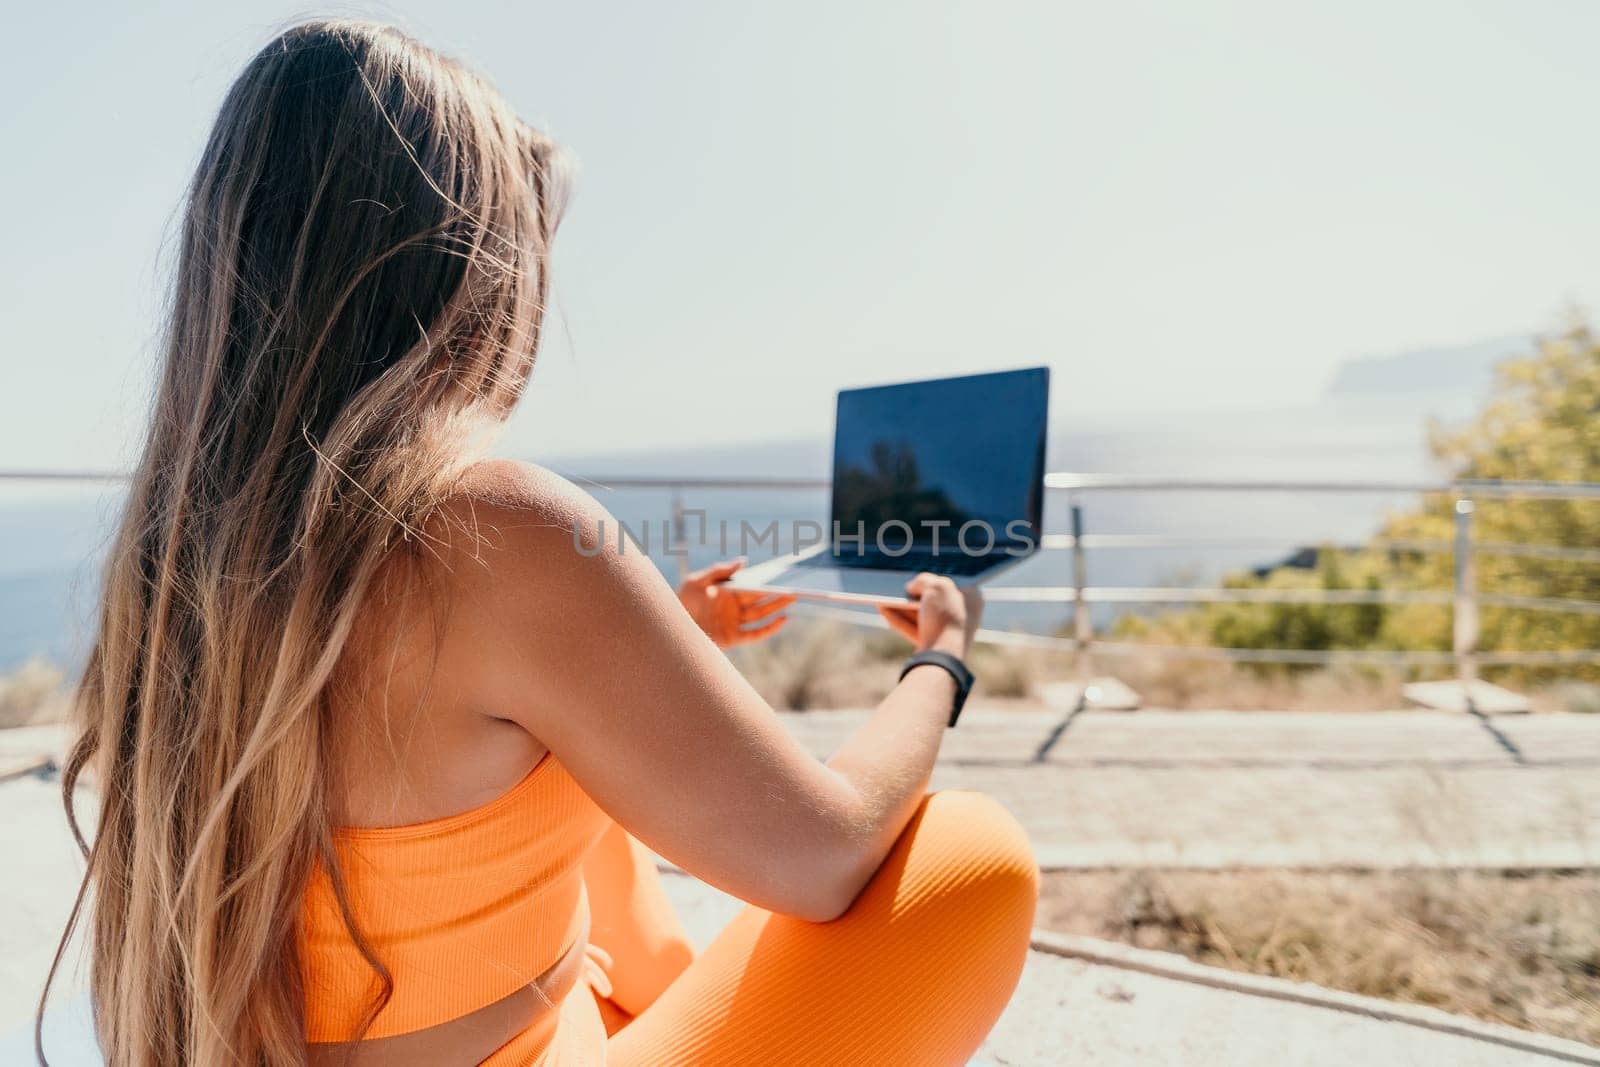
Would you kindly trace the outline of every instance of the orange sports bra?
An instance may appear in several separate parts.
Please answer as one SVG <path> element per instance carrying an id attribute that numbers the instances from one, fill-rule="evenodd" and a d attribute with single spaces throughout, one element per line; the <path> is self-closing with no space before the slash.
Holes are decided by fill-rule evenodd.
<path id="1" fill-rule="evenodd" d="M 352 910 L 360 929 L 393 978 L 393 994 L 364 1036 L 370 1039 L 406 1034 L 465 1016 L 524 988 L 562 959 L 587 932 L 589 914 L 581 864 L 611 822 L 551 755 L 546 755 L 520 783 L 489 804 L 454 816 L 407 826 L 340 830 L 336 842 Z M 354 1039 L 381 986 L 346 930 L 328 878 L 320 871 L 310 884 L 301 909 L 300 948 L 304 982 L 307 1042 L 340 1042 Z"/>

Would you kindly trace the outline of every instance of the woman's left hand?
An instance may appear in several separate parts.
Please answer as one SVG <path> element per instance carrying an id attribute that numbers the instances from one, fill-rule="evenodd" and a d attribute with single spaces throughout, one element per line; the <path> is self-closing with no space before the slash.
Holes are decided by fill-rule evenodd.
<path id="1" fill-rule="evenodd" d="M 764 638 L 778 631 L 788 619 L 780 613 L 796 599 L 793 595 L 775 594 L 729 588 L 725 583 L 744 564 L 744 558 L 720 562 L 689 575 L 678 591 L 679 599 L 697 624 L 717 645 L 724 648 Z"/>

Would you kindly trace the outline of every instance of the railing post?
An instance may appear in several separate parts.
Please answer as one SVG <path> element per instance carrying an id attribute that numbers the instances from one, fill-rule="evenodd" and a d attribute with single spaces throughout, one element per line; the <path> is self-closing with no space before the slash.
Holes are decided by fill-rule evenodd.
<path id="1" fill-rule="evenodd" d="M 1046 703 L 1063 708 L 1066 715 L 1035 753 L 1034 760 L 1039 761 L 1046 759 L 1078 713 L 1088 710 L 1132 711 L 1140 707 L 1140 696 L 1115 677 L 1095 676 L 1092 650 L 1094 635 L 1089 604 L 1086 595 L 1088 584 L 1084 518 L 1082 500 L 1074 492 L 1069 499 L 1071 535 L 1073 607 L 1073 660 L 1077 681 L 1045 685 L 1041 694 Z"/>
<path id="2" fill-rule="evenodd" d="M 672 535 L 672 544 L 667 551 L 676 557 L 677 578 L 680 585 L 687 579 L 689 572 L 689 551 L 686 537 L 685 516 L 681 485 L 674 484 L 671 489 Z"/>
<path id="3" fill-rule="evenodd" d="M 1075 659 L 1079 672 L 1086 677 L 1092 672 L 1089 652 L 1093 639 L 1092 623 L 1085 593 L 1087 586 L 1086 552 L 1084 542 L 1083 506 L 1075 494 L 1070 501 L 1070 512 L 1072 536 L 1072 565 L 1074 596 L 1073 632 L 1077 647 Z"/>
<path id="4" fill-rule="evenodd" d="M 1458 681 L 1465 684 L 1477 678 L 1476 655 L 1480 631 L 1475 570 L 1472 547 L 1472 521 L 1475 505 L 1470 498 L 1457 498 L 1454 507 L 1455 533 L 1454 546 L 1453 649 L 1456 659 Z"/>

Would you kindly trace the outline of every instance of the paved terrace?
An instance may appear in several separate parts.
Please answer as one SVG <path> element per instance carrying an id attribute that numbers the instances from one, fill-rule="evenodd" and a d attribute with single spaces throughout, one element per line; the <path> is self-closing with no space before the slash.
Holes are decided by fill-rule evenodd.
<path id="1" fill-rule="evenodd" d="M 974 706 L 948 740 L 934 779 L 936 786 L 985 789 L 1002 799 L 1027 824 L 1045 867 L 1290 865 L 1371 867 L 1408 864 L 1504 867 L 1595 866 L 1600 838 L 1600 716 L 1546 715 L 1497 718 L 1415 711 L 1359 714 L 1159 712 L 1062 714 L 1000 711 Z M 1349 1063 L 1478 1065 L 1600 1063 L 1600 1051 L 1436 1012 L 1203 967 L 1175 956 L 1038 932 L 1020 989 L 976 1062 L 987 1064 L 1094 1064 L 1292 1063 L 1309 1067 Z M 13 773 L 59 751 L 59 730 L 0 731 L 0 910 L 0 1064 L 32 1062 L 29 1016 L 78 875 L 50 773 Z M 95 1064 L 80 981 L 71 976 L 48 1025 L 55 1064 Z M 740 904 L 679 872 L 667 883 L 697 941 L 706 942 Z M 866 712 L 784 715 L 785 724 L 813 751 L 825 755 Z"/>
<path id="2" fill-rule="evenodd" d="M 1575 868 L 1600 864 L 1600 715 L 1554 714 L 1483 717 L 1447 712 L 1298 713 L 1155 711 L 1060 714 L 971 709 L 945 742 L 934 786 L 986 790 L 1002 800 L 1027 826 L 1044 868 L 1237 866 Z M 790 729 L 816 754 L 826 755 L 868 712 L 786 714 Z"/>

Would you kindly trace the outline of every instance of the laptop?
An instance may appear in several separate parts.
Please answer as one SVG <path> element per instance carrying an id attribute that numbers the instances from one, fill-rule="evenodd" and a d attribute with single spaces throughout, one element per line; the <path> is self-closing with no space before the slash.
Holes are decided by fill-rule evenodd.
<path id="1" fill-rule="evenodd" d="M 904 604 L 908 578 L 922 570 L 945 574 L 962 586 L 983 583 L 1037 551 L 1041 537 L 1049 368 L 1034 368 L 841 391 L 837 400 L 830 521 L 812 545 L 739 572 L 731 581 L 735 587 L 793 593 L 803 597 L 864 603 Z"/>

